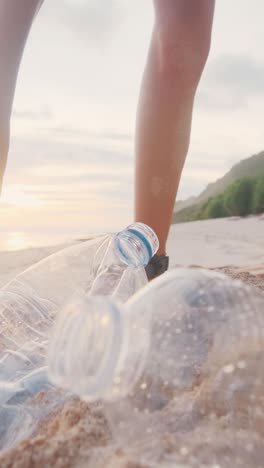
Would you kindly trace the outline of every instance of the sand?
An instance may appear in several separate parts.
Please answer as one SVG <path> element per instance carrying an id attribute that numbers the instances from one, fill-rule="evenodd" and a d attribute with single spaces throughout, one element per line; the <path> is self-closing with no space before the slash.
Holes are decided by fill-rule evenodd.
<path id="1" fill-rule="evenodd" d="M 198 425 L 189 433 L 174 435 L 164 434 L 159 441 L 149 439 L 150 446 L 154 444 L 156 452 L 166 452 L 167 460 L 173 460 L 172 464 L 166 464 L 160 455 L 158 464 L 143 464 L 141 456 L 144 451 L 140 443 L 134 450 L 134 454 L 128 454 L 113 443 L 110 430 L 100 404 L 88 405 L 75 397 L 65 403 L 44 421 L 40 425 L 32 436 L 11 449 L 0 454 L 0 468 L 38 468 L 42 467 L 85 468 L 144 468 L 174 466 L 172 467 L 249 468 L 260 468 L 264 467 L 263 421 L 254 421 L 255 427 L 254 433 L 247 428 L 235 433 L 229 425 L 225 415 L 220 412 L 215 419 L 206 418 L 202 424 Z M 171 268 L 177 265 L 203 265 L 221 271 L 234 278 L 238 278 L 261 291 L 264 291 L 264 263 L 263 259 L 264 233 L 264 223 L 256 218 L 247 220 L 212 222 L 178 226 L 173 227 L 169 242 L 169 253 L 171 257 Z M 25 252 L 0 253 L 0 280 L 2 284 L 15 273 L 57 249 L 32 249 Z M 205 395 L 208 382 L 203 385 L 199 398 L 200 404 L 210 416 L 212 403 Z M 258 356 L 254 365 L 261 366 L 263 357 Z M 210 229 L 210 248 L 207 249 L 209 231 Z M 254 230 L 259 226 L 261 227 L 261 235 Z M 46 397 L 41 393 L 35 397 L 41 399 Z M 263 391 L 259 403 L 263 406 Z M 193 240 L 195 248 L 191 249 Z M 181 250 L 184 244 L 185 253 Z M 243 229 L 238 225 L 243 223 Z"/>
<path id="2" fill-rule="evenodd" d="M 15 275 L 41 260 L 42 259 L 63 248 L 65 245 L 57 245 L 57 246 L 38 248 L 31 248 L 23 250 L 13 251 L 0 251 L 0 287 L 14 277 Z"/>
<path id="3" fill-rule="evenodd" d="M 168 242 L 168 251 L 172 266 L 180 265 L 182 266 L 199 265 L 210 268 L 229 266 L 233 266 L 252 269 L 258 267 L 264 272 L 264 215 L 258 217 L 254 216 L 247 218 L 232 218 L 184 223 L 172 226 Z"/>

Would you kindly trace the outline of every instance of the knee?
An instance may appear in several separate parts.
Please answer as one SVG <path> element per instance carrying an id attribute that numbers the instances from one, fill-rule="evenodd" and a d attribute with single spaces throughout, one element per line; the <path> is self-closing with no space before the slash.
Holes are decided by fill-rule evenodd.
<path id="1" fill-rule="evenodd" d="M 211 36 L 211 28 L 195 28 L 192 23 L 188 24 L 185 23 L 181 24 L 179 19 L 176 24 L 172 19 L 167 20 L 162 19 L 156 21 L 154 37 L 157 48 L 159 69 L 162 76 L 170 85 L 174 85 L 183 92 L 195 92 L 205 65 L 210 50 Z"/>

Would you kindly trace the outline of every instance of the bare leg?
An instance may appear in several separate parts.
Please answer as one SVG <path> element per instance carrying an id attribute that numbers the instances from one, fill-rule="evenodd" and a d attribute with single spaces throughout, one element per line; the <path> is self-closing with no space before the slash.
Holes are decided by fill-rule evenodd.
<path id="1" fill-rule="evenodd" d="M 154 0 L 156 19 L 140 96 L 136 129 L 136 172 L 135 221 L 141 221 L 151 226 L 159 236 L 160 246 L 158 254 L 165 254 L 168 234 L 177 191 L 189 144 L 193 103 L 196 90 L 209 52 L 214 8 L 214 0 Z"/>
<path id="2" fill-rule="evenodd" d="M 7 159 L 9 144 L 10 120 L 15 89 L 18 71 L 26 40 L 33 20 L 36 13 L 44 0 L 1 0 L 0 5 L 0 194 L 1 192 L 2 181 Z"/>

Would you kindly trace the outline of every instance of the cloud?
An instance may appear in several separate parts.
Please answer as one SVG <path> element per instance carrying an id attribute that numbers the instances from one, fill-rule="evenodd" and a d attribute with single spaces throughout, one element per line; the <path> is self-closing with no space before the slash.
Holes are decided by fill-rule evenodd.
<path id="1" fill-rule="evenodd" d="M 80 139 L 80 137 L 91 138 L 98 138 L 102 139 L 115 141 L 120 142 L 132 142 L 133 136 L 131 133 L 111 132 L 103 131 L 105 132 L 92 132 L 86 129 L 76 128 L 71 127 L 67 126 L 58 126 L 56 127 L 47 127 L 42 129 L 42 131 L 49 134 L 49 136 L 57 136 L 69 138 L 76 138 Z"/>
<path id="2" fill-rule="evenodd" d="M 8 168 L 4 188 L 14 194 L 13 198 L 20 199 L 20 192 L 25 197 L 37 200 L 42 206 L 42 211 L 45 207 L 57 207 L 59 211 L 75 209 L 79 212 L 89 210 L 94 210 L 94 206 L 103 215 L 104 208 L 109 211 L 124 209 L 132 204 L 133 192 L 133 159 L 132 154 L 108 150 L 103 140 L 96 149 L 87 144 L 82 144 L 52 140 L 52 139 L 36 137 L 17 137 L 13 140 L 9 158 Z"/>
<path id="3" fill-rule="evenodd" d="M 111 147 L 103 141 L 79 142 L 48 138 L 37 135 L 34 137 L 13 137 L 8 164 L 10 170 L 15 171 L 22 168 L 26 171 L 30 168 L 36 168 L 48 166 L 65 167 L 72 167 L 76 169 L 81 166 L 96 166 L 98 170 L 116 169 L 121 171 L 133 163 L 133 157 L 130 151 L 117 150 Z"/>
<path id="4" fill-rule="evenodd" d="M 208 64 L 200 89 L 198 93 L 196 103 L 199 108 L 212 111 L 227 110 L 236 110 L 247 106 L 251 99 L 258 97 L 264 97 L 264 63 L 256 61 L 252 57 L 244 55 L 222 55 L 217 58 Z"/>
<path id="5" fill-rule="evenodd" d="M 123 9 L 122 0 L 65 0 L 61 0 L 58 2 L 52 2 L 50 6 L 47 5 L 46 12 L 50 17 L 53 22 L 56 21 L 56 25 L 58 26 L 58 22 L 77 37 L 86 41 L 92 41 L 93 45 L 100 45 L 107 42 L 111 36 L 113 31 L 117 30 L 121 23 Z"/>
<path id="6" fill-rule="evenodd" d="M 128 133 L 113 133 L 109 132 L 108 134 L 107 132 L 101 135 L 101 136 L 106 139 L 117 141 L 127 141 L 131 142 L 133 138 L 132 134 Z"/>
<path id="7" fill-rule="evenodd" d="M 48 109 L 43 109 L 38 111 L 30 110 L 18 110 L 14 109 L 12 113 L 12 117 L 16 119 L 29 120 L 51 120 L 53 117 L 53 113 Z"/>

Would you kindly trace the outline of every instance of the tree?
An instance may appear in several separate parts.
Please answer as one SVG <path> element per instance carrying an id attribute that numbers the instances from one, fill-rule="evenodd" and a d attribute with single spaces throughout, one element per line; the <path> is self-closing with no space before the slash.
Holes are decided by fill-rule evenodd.
<path id="1" fill-rule="evenodd" d="M 205 207 L 203 214 L 203 217 L 208 219 L 209 218 L 220 218 L 228 216 L 227 210 L 226 210 L 223 198 L 223 196 L 219 196 L 217 197 L 211 198 Z"/>
<path id="2" fill-rule="evenodd" d="M 225 193 L 224 198 L 224 202 L 228 215 L 246 216 L 252 212 L 253 200 L 253 195 L 255 179 L 251 178 L 246 178 L 246 177 L 238 180 L 230 186 Z"/>
<path id="3" fill-rule="evenodd" d="M 264 176 L 262 176 L 258 178 L 256 183 L 255 186 L 253 197 L 253 212 L 257 214 L 259 213 L 263 213 L 264 211 Z"/>

